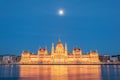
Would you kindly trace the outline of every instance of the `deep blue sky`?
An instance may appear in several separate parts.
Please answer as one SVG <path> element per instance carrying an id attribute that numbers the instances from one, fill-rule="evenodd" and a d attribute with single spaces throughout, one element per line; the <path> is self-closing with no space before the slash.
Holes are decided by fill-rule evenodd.
<path id="1" fill-rule="evenodd" d="M 120 1 L 118 0 L 0 0 L 0 54 L 16 54 L 20 55 L 22 51 L 22 50 L 29 51 L 37 53 L 38 47 L 47 47 L 50 52 L 51 48 L 51 44 L 52 42 L 57 43 L 59 38 L 61 39 L 63 43 L 67 42 L 69 52 L 71 52 L 73 47 L 80 47 L 83 51 L 83 53 L 87 53 L 91 50 L 98 50 L 99 54 L 110 54 L 108 55 L 120 54 Z M 59 9 L 63 9 L 66 13 L 62 16 L 59 16 L 57 12 L 58 12 Z"/>

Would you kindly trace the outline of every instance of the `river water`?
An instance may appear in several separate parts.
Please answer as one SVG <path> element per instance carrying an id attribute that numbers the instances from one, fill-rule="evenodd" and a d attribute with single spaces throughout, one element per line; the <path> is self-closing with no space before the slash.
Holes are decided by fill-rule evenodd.
<path id="1" fill-rule="evenodd" d="M 0 65 L 0 80 L 120 80 L 120 65 Z"/>

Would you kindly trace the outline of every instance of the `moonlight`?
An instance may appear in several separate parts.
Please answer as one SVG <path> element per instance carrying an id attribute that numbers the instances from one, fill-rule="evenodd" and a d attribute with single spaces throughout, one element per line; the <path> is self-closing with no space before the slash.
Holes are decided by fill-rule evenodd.
<path id="1" fill-rule="evenodd" d="M 62 9 L 58 11 L 59 16 L 60 15 L 63 15 L 64 13 L 64 9 L 63 11 Z"/>

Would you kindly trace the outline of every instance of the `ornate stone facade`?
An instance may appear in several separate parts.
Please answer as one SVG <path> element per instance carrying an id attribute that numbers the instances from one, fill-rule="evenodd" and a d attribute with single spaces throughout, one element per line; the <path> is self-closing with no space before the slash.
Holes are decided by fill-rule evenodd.
<path id="1" fill-rule="evenodd" d="M 34 54 L 29 52 L 24 52 L 23 50 L 20 63 L 23 64 L 83 64 L 96 63 L 100 63 L 98 53 L 97 51 L 92 51 L 94 52 L 90 51 L 90 52 L 86 54 L 82 54 L 82 50 L 79 48 L 77 48 L 73 49 L 72 53 L 68 53 L 67 44 L 64 45 L 66 46 L 63 45 L 61 41 L 59 41 L 56 46 L 56 48 L 54 48 L 54 44 L 52 43 L 51 53 L 48 53 L 47 49 L 45 48 L 38 49 L 38 54 Z"/>

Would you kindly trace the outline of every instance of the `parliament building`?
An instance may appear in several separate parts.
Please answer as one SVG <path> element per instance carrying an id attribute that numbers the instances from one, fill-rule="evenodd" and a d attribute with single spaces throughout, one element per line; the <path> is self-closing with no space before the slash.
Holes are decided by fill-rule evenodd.
<path id="1" fill-rule="evenodd" d="M 63 45 L 61 41 L 58 41 L 58 42 L 55 48 L 54 43 L 52 43 L 52 46 L 51 51 L 49 54 L 48 51 L 46 48 L 39 48 L 38 50 L 38 54 L 36 54 L 28 52 L 23 51 L 21 55 L 21 59 L 20 64 L 96 64 L 100 63 L 99 56 L 97 51 L 90 51 L 89 53 L 83 54 L 82 55 L 82 50 L 79 48 L 74 48 L 70 54 L 68 51 L 67 44 Z"/>

